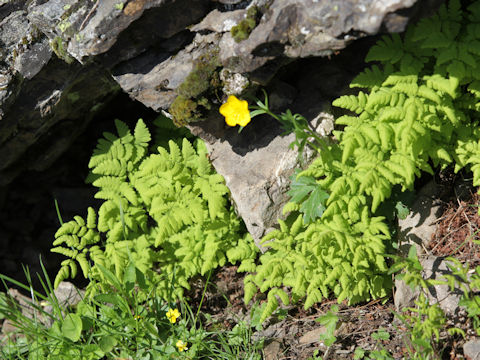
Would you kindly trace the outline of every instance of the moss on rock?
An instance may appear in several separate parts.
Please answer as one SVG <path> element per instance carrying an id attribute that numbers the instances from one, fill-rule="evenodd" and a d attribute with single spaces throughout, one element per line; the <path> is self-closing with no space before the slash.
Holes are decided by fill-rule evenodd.
<path id="1" fill-rule="evenodd" d="M 74 60 L 74 58 L 68 54 L 65 48 L 66 44 L 61 37 L 57 36 L 52 40 L 50 41 L 50 45 L 53 51 L 57 56 L 59 58 L 65 61 L 66 63 L 71 64 Z"/>
<path id="2" fill-rule="evenodd" d="M 193 69 L 183 82 L 177 89 L 178 96 L 169 108 L 169 113 L 172 115 L 174 123 L 178 126 L 184 126 L 191 122 L 199 120 L 204 112 L 210 109 L 208 98 L 202 95 L 206 93 L 211 89 L 219 87 L 217 69 L 220 65 L 218 58 L 219 49 L 218 48 L 206 52 L 195 60 Z"/>
<path id="3" fill-rule="evenodd" d="M 172 115 L 174 124 L 179 127 L 186 126 L 189 122 L 198 117 L 197 103 L 190 99 L 182 95 L 180 95 L 175 98 L 169 109 L 169 113 Z"/>
<path id="4" fill-rule="evenodd" d="M 255 6 L 253 6 L 248 9 L 245 19 L 240 22 L 235 26 L 232 27 L 230 31 L 233 38 L 236 42 L 240 42 L 247 39 L 257 24 L 258 8 Z"/>

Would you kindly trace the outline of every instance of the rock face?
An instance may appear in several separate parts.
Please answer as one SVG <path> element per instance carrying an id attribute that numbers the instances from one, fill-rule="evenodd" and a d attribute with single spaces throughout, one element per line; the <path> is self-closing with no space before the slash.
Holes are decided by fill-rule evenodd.
<path id="1" fill-rule="evenodd" d="M 217 111 L 219 105 L 229 93 L 241 94 L 260 85 L 272 84 L 279 69 L 299 58 L 329 56 L 344 48 L 354 40 L 383 31 L 402 31 L 410 18 L 430 13 L 440 1 L 422 2 L 422 8 L 413 0 L 344 0 L 340 1 L 294 0 L 211 1 L 206 0 L 8 0 L 0 2 L 0 157 L 0 186 L 8 184 L 25 169 L 46 169 L 82 131 L 98 110 L 121 89 L 132 98 L 157 111 L 169 109 L 177 123 L 187 123 L 191 120 L 207 120 L 208 125 L 197 125 L 190 127 L 208 142 L 217 168 L 233 188 L 240 184 L 231 194 L 249 229 L 257 237 L 262 235 L 276 217 L 284 197 L 286 179 L 293 169 L 296 155 L 288 150 L 289 138 L 280 138 L 278 129 L 260 129 L 248 146 L 235 149 L 236 136 L 226 129 Z M 279 92 L 278 105 L 299 104 L 298 111 L 315 117 L 322 109 L 309 103 L 300 106 L 305 86 L 299 90 L 286 86 Z M 315 103 L 329 102 L 332 93 L 320 96 Z M 238 175 L 245 168 L 250 169 L 243 178 Z"/>
<path id="2" fill-rule="evenodd" d="M 436 230 L 436 224 L 438 219 L 442 212 L 439 198 L 440 190 L 439 186 L 432 180 L 420 190 L 418 194 L 417 199 L 413 205 L 410 213 L 405 220 L 399 220 L 399 239 L 400 251 L 405 254 L 410 246 L 415 246 L 417 250 L 417 255 L 423 270 L 423 275 L 424 279 L 445 281 L 445 275 L 452 275 L 452 272 L 447 265 L 448 262 L 443 258 L 426 253 L 427 246 Z M 451 291 L 448 285 L 444 284 L 438 284 L 428 289 L 427 294 L 430 304 L 438 303 L 442 310 L 448 315 L 453 316 L 458 315 L 460 299 L 463 293 L 458 285 Z M 399 311 L 404 308 L 414 306 L 414 301 L 420 295 L 418 290 L 414 292 L 411 288 L 407 286 L 403 280 L 396 279 L 394 299 L 396 309 Z"/>

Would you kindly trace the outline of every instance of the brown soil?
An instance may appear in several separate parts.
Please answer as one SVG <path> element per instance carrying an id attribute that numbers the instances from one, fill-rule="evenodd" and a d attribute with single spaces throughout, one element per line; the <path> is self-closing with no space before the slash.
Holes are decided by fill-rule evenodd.
<path id="1" fill-rule="evenodd" d="M 475 193 L 465 200 L 454 199 L 448 203 L 442 216 L 438 219 L 437 230 L 428 246 L 433 255 L 446 257 L 450 256 L 454 256 L 462 262 L 467 262 L 472 266 L 477 266 L 480 262 L 480 217 L 478 214 L 478 209 L 480 198 L 479 194 Z"/>

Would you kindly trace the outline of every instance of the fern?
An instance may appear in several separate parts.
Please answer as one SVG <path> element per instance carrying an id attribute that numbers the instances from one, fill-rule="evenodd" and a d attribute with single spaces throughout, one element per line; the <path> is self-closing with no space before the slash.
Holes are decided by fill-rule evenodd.
<path id="1" fill-rule="evenodd" d="M 345 126 L 343 130 L 334 132 L 338 142 L 325 148 L 307 170 L 297 175 L 297 182 L 306 175 L 330 194 L 323 215 L 299 226 L 301 215 L 291 224 L 280 221 L 279 228 L 266 235 L 263 240 L 271 249 L 261 256 L 255 272 L 245 278 L 245 301 L 249 300 L 257 289 L 268 294 L 268 304 L 261 318 L 269 316 L 278 304 L 278 290 L 288 288 L 293 301 L 304 299 L 306 308 L 333 294 L 340 302 L 347 298 L 350 303 L 386 296 L 391 286 L 384 254 L 391 245 L 391 237 L 387 223 L 379 211 L 381 204 L 391 197 L 393 189 L 400 187 L 403 191 L 412 189 L 416 178 L 423 172 L 433 173 L 433 167 L 445 167 L 455 161 L 455 171 L 468 166 L 473 172 L 474 185 L 480 185 L 480 138 L 478 109 L 480 104 L 480 76 L 476 65 L 480 63 L 480 1 L 475 2 L 463 13 L 459 0 L 451 0 L 448 6 L 443 5 L 437 15 L 421 21 L 416 28 L 411 28 L 402 36 L 396 34 L 382 38 L 368 53 L 366 60 L 381 62 L 364 71 L 353 80 L 351 86 L 365 89 L 356 95 L 347 95 L 335 100 L 333 105 L 355 113 L 339 117 L 337 124 Z M 300 208 L 295 195 L 283 210 L 298 214 Z M 304 194 L 310 188 L 305 184 Z M 302 194 L 302 189 L 296 189 L 297 193 Z"/>
<path id="2" fill-rule="evenodd" d="M 64 261 L 55 281 L 55 286 L 64 279 L 76 276 L 79 264 L 84 276 L 94 280 L 89 287 L 90 292 L 98 291 L 94 283 L 107 284 L 102 267 L 122 278 L 127 264 L 132 259 L 140 271 L 151 274 L 150 278 L 155 284 L 159 295 L 167 299 L 173 286 L 175 295 L 181 296 L 184 288 L 189 288 L 188 279 L 198 274 L 203 274 L 227 263 L 241 262 L 240 269 L 246 271 L 254 269 L 257 249 L 249 235 L 241 235 L 241 224 L 226 199 L 228 190 L 222 177 L 214 172 L 207 158 L 205 146 L 198 142 L 196 150 L 186 138 L 179 142 L 168 141 L 168 149 L 159 146 L 155 154 L 147 155 L 150 133 L 142 120 L 137 121 L 133 134 L 123 122 L 116 120 L 117 135 L 105 133 L 105 139 L 100 139 L 89 164 L 91 172 L 87 180 L 99 189 L 95 196 L 104 200 L 97 213 L 89 207 L 86 223 L 79 215 L 65 224 L 56 232 L 53 251 L 70 258 Z"/>

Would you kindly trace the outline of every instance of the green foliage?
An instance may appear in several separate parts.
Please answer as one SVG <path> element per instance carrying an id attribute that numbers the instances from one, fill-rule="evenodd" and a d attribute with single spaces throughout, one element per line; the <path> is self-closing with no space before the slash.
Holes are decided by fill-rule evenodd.
<path id="1" fill-rule="evenodd" d="M 367 352 L 367 351 L 360 348 L 355 348 L 354 359 L 357 360 L 393 360 L 394 358 L 383 346 L 382 341 L 388 341 L 390 338 L 390 334 L 381 327 L 377 332 L 371 335 L 372 339 L 376 341 L 376 348 L 373 350 Z"/>
<path id="2" fill-rule="evenodd" d="M 337 315 L 339 309 L 337 305 L 332 305 L 330 310 L 326 314 L 321 316 L 315 320 L 324 326 L 326 330 L 325 333 L 320 335 L 320 339 L 326 346 L 330 346 L 334 344 L 336 340 L 335 334 L 336 328 L 337 330 L 337 325 L 339 318 Z"/>
<path id="3" fill-rule="evenodd" d="M 446 321 L 445 315 L 438 303 L 430 304 L 428 299 L 422 292 L 419 297 L 415 302 L 416 306 L 413 308 L 405 308 L 403 314 L 397 314 L 397 317 L 403 322 L 407 329 L 412 344 L 408 348 L 411 358 L 416 360 L 431 359 L 436 359 L 434 343 L 438 343 L 440 331 L 443 329 Z"/>
<path id="4" fill-rule="evenodd" d="M 290 225 L 280 222 L 280 228 L 266 235 L 270 250 L 261 256 L 255 273 L 245 278 L 245 296 L 248 301 L 258 287 L 263 292 L 272 292 L 267 309 L 272 310 L 277 302 L 276 296 L 289 288 L 291 300 L 296 301 L 306 296 L 305 308 L 333 294 L 340 302 L 347 298 L 350 303 L 386 296 L 391 286 L 385 259 L 385 252 L 391 248 L 391 235 L 380 205 L 390 198 L 394 189 L 413 190 L 414 180 L 424 172 L 432 174 L 434 167 L 444 168 L 455 161 L 455 172 L 465 167 L 472 169 L 474 185 L 480 185 L 480 133 L 478 112 L 480 101 L 480 72 L 476 69 L 480 59 L 480 2 L 475 2 L 463 13 L 458 0 L 451 0 L 448 6 L 443 5 L 438 14 L 408 29 L 403 37 L 397 34 L 386 36 L 370 50 L 366 61 L 377 61 L 381 64 L 364 71 L 353 80 L 351 86 L 363 88 L 357 95 L 343 96 L 333 102 L 335 106 L 345 109 L 348 113 L 335 121 L 345 128 L 333 132 L 339 143 L 326 144 L 309 168 L 297 175 L 312 177 L 321 189 L 328 189 L 329 196 L 322 216 L 304 225 L 297 221 Z M 300 210 L 296 205 L 287 204 L 286 210 Z"/>
<path id="5" fill-rule="evenodd" d="M 0 315 L 9 320 L 23 336 L 17 337 L 13 334 L 9 334 L 7 339 L 3 339 L 0 355 L 2 359 L 10 360 L 23 359 L 68 360 L 147 359 L 153 360 L 176 359 L 261 359 L 258 349 L 261 342 L 252 341 L 250 327 L 245 323 L 240 322 L 230 331 L 221 330 L 214 332 L 207 332 L 186 302 L 179 302 L 180 313 L 175 323 L 171 323 L 166 315 L 169 309 L 177 308 L 176 304 L 166 302 L 155 296 L 155 288 L 152 280 L 147 278 L 153 273 L 141 273 L 133 260 L 127 263 L 124 277 L 120 278 L 114 273 L 99 264 L 99 269 L 103 274 L 107 285 L 102 292 L 91 298 L 85 297 L 73 308 L 59 305 L 45 271 L 43 282 L 46 296 L 33 290 L 29 280 L 29 285 L 24 285 L 0 274 L 2 281 L 8 281 L 32 293 L 32 300 L 26 307 L 34 316 L 27 315 L 25 310 L 7 294 L 6 301 L 0 303 Z M 180 349 L 176 343 L 181 339 L 188 348 Z M 141 291 L 148 295 L 143 300 L 139 295 Z M 46 307 L 54 308 L 51 313 L 45 311 Z"/>
<path id="6" fill-rule="evenodd" d="M 178 95 L 170 106 L 169 111 L 173 118 L 174 124 L 179 127 L 184 126 L 191 122 L 201 119 L 206 111 L 210 109 L 210 104 L 205 95 L 211 87 L 215 88 L 219 86 L 217 79 L 218 75 L 215 70 L 219 67 L 218 52 L 218 48 L 214 48 L 207 51 L 196 59 L 195 59 L 192 70 L 183 82 L 176 90 Z"/>
<path id="7" fill-rule="evenodd" d="M 266 114 L 272 117 L 280 123 L 284 131 L 283 135 L 291 133 L 295 133 L 295 140 L 290 145 L 291 149 L 297 148 L 299 154 L 298 156 L 301 162 L 304 162 L 303 152 L 306 145 L 318 153 L 325 146 L 328 141 L 317 134 L 312 128 L 306 119 L 301 114 L 292 114 L 290 110 L 278 115 L 272 112 L 269 107 L 268 97 L 264 89 L 263 91 L 265 98 L 263 103 L 259 100 L 256 101 L 257 106 L 251 106 L 252 110 L 250 114 L 252 118 L 258 115 Z"/>
<path id="8" fill-rule="evenodd" d="M 76 276 L 79 265 L 85 278 L 104 284 L 107 275 L 100 269 L 105 268 L 120 278 L 124 277 L 128 260 L 132 259 L 141 272 L 154 274 L 148 277 L 155 283 L 158 295 L 169 300 L 172 290 L 176 296 L 181 296 L 184 288 L 189 288 L 188 280 L 198 274 L 203 274 L 227 263 L 241 261 L 240 270 L 252 269 L 257 250 L 250 235 L 240 236 L 241 224 L 226 198 L 228 190 L 222 177 L 212 171 L 203 142 L 195 149 L 188 140 L 183 139 L 181 146 L 170 140 L 168 150 L 159 146 L 157 154 L 146 155 L 151 135 L 142 120 L 138 121 L 133 134 L 123 122 L 116 120 L 118 136 L 104 132 L 105 139 L 100 139 L 89 164 L 91 171 L 87 180 L 99 189 L 94 197 L 104 200 L 98 211 L 89 207 L 86 221 L 79 216 L 61 226 L 55 235 L 53 251 L 70 258 L 62 262 L 62 266 L 55 280 L 55 287 L 64 279 Z M 92 281 L 87 290 L 92 291 L 96 288 Z"/>
<path id="9" fill-rule="evenodd" d="M 430 286 L 443 283 L 432 279 L 425 280 L 422 274 L 423 269 L 421 265 L 417 256 L 417 251 L 415 246 L 411 246 L 409 249 L 408 256 L 406 257 L 395 255 L 391 255 L 392 259 L 396 262 L 392 265 L 389 270 L 389 274 L 393 274 L 398 272 L 402 270 L 401 273 L 396 274 L 396 279 L 402 280 L 413 290 L 420 288 L 426 289 Z"/>
<path id="10" fill-rule="evenodd" d="M 256 6 L 251 6 L 247 11 L 245 18 L 236 25 L 232 27 L 230 31 L 233 38 L 236 42 L 240 42 L 247 39 L 252 31 L 257 25 L 257 18 L 258 10 Z"/>
<path id="11" fill-rule="evenodd" d="M 64 61 L 68 64 L 69 64 L 73 63 L 74 59 L 73 57 L 69 55 L 65 48 L 67 44 L 66 43 L 61 37 L 57 36 L 52 40 L 50 42 L 50 46 L 53 51 L 57 56 L 58 58 L 63 60 Z"/>
<path id="12" fill-rule="evenodd" d="M 416 246 L 411 246 L 407 258 L 403 258 L 399 256 L 394 256 L 395 262 L 389 272 L 403 271 L 396 275 L 396 279 L 401 279 L 414 290 L 419 290 L 420 294 L 415 302 L 415 307 L 402 309 L 402 313 L 395 315 L 407 328 L 408 341 L 405 342 L 406 347 L 412 359 L 437 359 L 439 350 L 440 332 L 445 330 L 451 335 L 465 335 L 464 330 L 454 327 L 446 328 L 446 315 L 437 303 L 431 305 L 427 294 L 434 285 L 444 285 L 448 282 L 452 289 L 457 281 L 461 281 L 464 291 L 464 295 L 463 299 L 467 299 L 467 304 L 474 296 L 466 276 L 468 271 L 468 267 L 463 267 L 459 261 L 454 259 L 448 259 L 452 262 L 448 266 L 453 269 L 452 275 L 444 274 L 445 280 L 423 279 L 423 269 L 416 255 Z"/>
<path id="13" fill-rule="evenodd" d="M 463 293 L 459 303 L 459 305 L 464 307 L 468 315 L 473 321 L 473 326 L 477 333 L 480 334 L 480 297 L 478 294 L 480 290 L 480 266 L 476 267 L 473 272 L 471 271 L 468 263 L 462 264 L 458 259 L 452 258 L 447 258 L 447 264 L 452 273 L 444 275 L 452 292 L 457 285 Z"/>
<path id="14" fill-rule="evenodd" d="M 153 122 L 154 128 L 153 126 L 152 142 L 149 147 L 150 153 L 155 152 L 158 147 L 169 148 L 168 141 L 173 141 L 179 146 L 181 146 L 184 138 L 188 139 L 190 142 L 195 143 L 195 138 L 186 127 L 178 127 L 174 124 L 172 120 L 164 114 L 160 114 Z"/>
<path id="15" fill-rule="evenodd" d="M 175 124 L 179 127 L 187 125 L 190 121 L 190 119 L 195 119 L 200 117 L 200 113 L 197 109 L 197 103 L 191 99 L 186 97 L 182 95 L 180 95 L 175 98 L 169 109 L 170 114 L 172 115 L 175 120 Z"/>
<path id="16" fill-rule="evenodd" d="M 291 198 L 288 207 L 284 208 L 284 212 L 288 211 L 297 210 L 304 214 L 303 218 L 305 223 L 309 223 L 316 219 L 321 217 L 325 209 L 325 203 L 328 198 L 328 193 L 319 186 L 314 178 L 309 176 L 304 176 L 297 178 L 299 171 L 298 169 L 291 178 L 292 182 L 291 181 L 290 190 L 286 193 L 291 196 Z"/>

